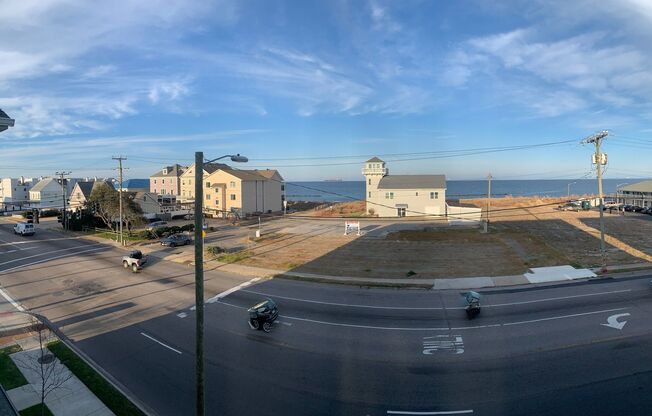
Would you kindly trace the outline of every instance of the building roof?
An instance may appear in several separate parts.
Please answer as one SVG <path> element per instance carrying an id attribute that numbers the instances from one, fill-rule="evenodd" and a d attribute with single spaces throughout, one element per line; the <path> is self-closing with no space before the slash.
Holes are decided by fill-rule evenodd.
<path id="1" fill-rule="evenodd" d="M 59 183 L 52 178 L 44 178 L 36 184 L 30 189 L 30 192 L 39 192 L 46 188 L 50 183 L 54 182 L 58 185 Z"/>
<path id="2" fill-rule="evenodd" d="M 129 179 L 123 181 L 123 189 L 149 189 L 150 184 L 150 180 L 148 179 Z M 115 186 L 117 190 L 119 187 L 119 182 L 115 182 Z"/>
<path id="3" fill-rule="evenodd" d="M 95 182 L 87 181 L 81 181 L 76 184 L 85 198 L 88 199 L 91 193 L 94 186 Z"/>
<path id="4" fill-rule="evenodd" d="M 366 161 L 365 163 L 372 163 L 372 162 L 374 163 L 379 162 L 383 163 L 385 162 L 377 157 L 373 157 L 373 158 Z"/>
<path id="5" fill-rule="evenodd" d="M 261 170 L 255 169 L 254 171 L 260 175 L 261 175 L 269 179 L 273 179 L 274 176 L 277 175 L 283 180 L 282 176 L 280 174 L 277 170 L 273 169 L 269 169 Z"/>
<path id="6" fill-rule="evenodd" d="M 620 191 L 641 192 L 652 192 L 652 180 L 646 180 L 640 182 L 625 186 L 619 188 Z"/>
<path id="7" fill-rule="evenodd" d="M 379 181 L 378 189 L 446 189 L 446 180 L 445 175 L 386 175 Z"/>
<path id="8" fill-rule="evenodd" d="M 10 127 L 14 126 L 14 120 L 9 117 L 1 108 L 0 110 L 0 131 L 4 131 Z"/>
<path id="9" fill-rule="evenodd" d="M 203 166 L 203 170 L 208 173 L 206 174 L 211 174 L 213 173 L 219 169 L 230 169 L 232 168 L 228 165 L 219 163 L 204 163 Z M 185 173 L 189 172 L 192 168 L 194 170 L 195 163 L 191 165 L 183 171 Z"/>
<path id="10" fill-rule="evenodd" d="M 221 169 L 225 172 L 245 181 L 254 181 L 256 180 L 261 181 L 266 181 L 271 179 L 258 173 L 261 171 L 251 170 L 229 169 Z"/>
<path id="11" fill-rule="evenodd" d="M 164 168 L 152 175 L 150 176 L 153 177 L 158 177 L 162 176 L 167 177 L 176 177 L 181 175 L 188 168 L 175 163 L 174 165 L 164 167 Z M 167 173 L 163 174 L 163 170 L 167 169 Z"/>

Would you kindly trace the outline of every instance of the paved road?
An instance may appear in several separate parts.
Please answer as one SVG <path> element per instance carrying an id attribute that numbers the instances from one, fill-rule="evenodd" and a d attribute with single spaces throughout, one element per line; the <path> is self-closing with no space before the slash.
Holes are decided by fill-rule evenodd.
<path id="1" fill-rule="evenodd" d="M 367 289 L 275 280 L 248 286 L 219 298 L 214 296 L 246 279 L 210 272 L 206 311 L 206 414 L 243 415 L 309 414 L 314 415 L 463 414 L 491 415 L 606 414 L 649 415 L 652 411 L 652 320 L 652 288 L 647 277 L 521 289 L 485 291 L 482 315 L 476 320 L 466 321 L 459 292 Z M 81 240 L 56 240 L 56 233 L 36 235 L 41 241 L 16 238 L 0 224 L 0 284 L 15 299 L 46 314 L 76 340 L 76 344 L 160 415 L 192 414 L 194 407 L 194 318 L 190 269 L 162 260 L 139 274 L 127 273 L 115 266 L 120 250 Z M 271 334 L 249 330 L 244 309 L 266 295 L 276 299 L 282 312 Z M 28 258 L 45 250 L 50 254 Z"/>

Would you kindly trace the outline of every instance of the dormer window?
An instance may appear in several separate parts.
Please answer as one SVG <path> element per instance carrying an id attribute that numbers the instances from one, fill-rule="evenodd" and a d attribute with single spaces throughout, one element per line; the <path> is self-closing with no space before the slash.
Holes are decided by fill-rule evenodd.
<path id="1" fill-rule="evenodd" d="M 166 168 L 165 167 L 162 171 L 163 175 L 167 175 L 168 173 L 168 169 Z"/>

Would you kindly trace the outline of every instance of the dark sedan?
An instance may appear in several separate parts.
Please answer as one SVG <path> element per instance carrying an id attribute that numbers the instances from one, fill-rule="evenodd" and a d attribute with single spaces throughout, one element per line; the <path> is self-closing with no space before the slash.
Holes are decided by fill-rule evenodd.
<path id="1" fill-rule="evenodd" d="M 191 244 L 193 240 L 188 235 L 182 234 L 176 234 L 161 239 L 160 241 L 161 245 L 166 246 L 172 247 Z"/>

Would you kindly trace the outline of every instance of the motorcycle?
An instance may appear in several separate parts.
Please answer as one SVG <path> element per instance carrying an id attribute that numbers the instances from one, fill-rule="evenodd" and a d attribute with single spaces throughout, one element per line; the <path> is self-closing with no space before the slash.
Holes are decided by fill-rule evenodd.
<path id="1" fill-rule="evenodd" d="M 481 309 L 480 304 L 480 299 L 481 297 L 479 293 L 472 291 L 470 291 L 466 293 L 465 292 L 464 296 L 467 303 L 465 309 L 467 317 L 469 320 L 473 319 L 480 314 Z"/>
<path id="2" fill-rule="evenodd" d="M 251 329 L 258 330 L 262 330 L 267 333 L 269 333 L 275 320 L 278 318 L 278 308 L 275 302 L 271 299 L 267 298 L 267 299 L 255 305 L 248 309 L 249 318 L 248 323 Z"/>

